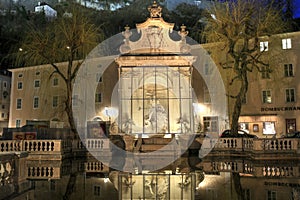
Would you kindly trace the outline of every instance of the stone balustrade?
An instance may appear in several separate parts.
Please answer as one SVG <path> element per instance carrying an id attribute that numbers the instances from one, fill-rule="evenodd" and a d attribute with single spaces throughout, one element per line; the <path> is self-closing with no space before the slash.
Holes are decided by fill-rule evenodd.
<path id="1" fill-rule="evenodd" d="M 235 172 L 251 174 L 253 173 L 253 166 L 249 161 L 249 163 L 242 161 L 211 161 L 213 162 L 206 163 L 205 165 L 205 161 L 203 165 L 204 167 L 204 171 L 208 171 L 215 172 L 215 171 L 220 172 Z"/>
<path id="2" fill-rule="evenodd" d="M 27 178 L 30 179 L 59 179 L 60 177 L 60 168 L 58 167 L 51 167 L 43 166 L 45 167 L 37 166 L 32 166 L 27 168 Z"/>
<path id="3" fill-rule="evenodd" d="M 86 139 L 85 142 L 86 147 L 89 151 L 100 150 L 109 150 L 110 148 L 110 140 L 108 139 Z"/>
<path id="4" fill-rule="evenodd" d="M 5 152 L 18 151 L 22 151 L 21 142 L 17 140 L 2 140 L 4 141 L 0 141 L 0 152 Z"/>
<path id="5" fill-rule="evenodd" d="M 0 151 L 3 152 L 21 151 L 36 152 L 63 152 L 70 151 L 72 147 L 72 142 L 67 140 L 1 140 L 0 143 Z"/>
<path id="6" fill-rule="evenodd" d="M 108 167 L 101 162 L 99 161 L 89 161 L 91 162 L 86 162 L 85 165 L 85 171 L 88 172 L 109 172 L 109 167 Z"/>
<path id="7" fill-rule="evenodd" d="M 299 148 L 299 144 L 300 140 L 297 138 L 280 138 L 276 139 L 262 139 L 254 140 L 254 145 L 253 150 L 260 151 L 277 151 L 275 152 L 282 151 L 297 151 Z"/>
<path id="8" fill-rule="evenodd" d="M 260 177 L 281 178 L 291 178 L 300 176 L 300 169 L 297 163 L 291 162 L 277 163 L 279 162 L 265 163 L 263 164 L 259 162 L 255 163 L 255 162 L 242 159 L 238 159 L 235 161 L 229 160 L 231 159 L 225 160 L 225 159 L 218 161 L 213 160 L 215 159 L 209 159 L 209 158 L 204 160 L 200 163 L 198 167 L 201 167 L 205 173 L 224 172 L 234 172 L 241 173 L 241 175 L 252 175 L 256 177 Z"/>
<path id="9" fill-rule="evenodd" d="M 263 167 L 262 166 L 262 170 L 263 176 L 268 177 L 295 177 L 297 175 L 298 177 L 297 171 L 299 170 L 298 167 L 286 166 L 274 166 L 276 165 L 270 166 L 271 165 Z"/>
<path id="10" fill-rule="evenodd" d="M 279 138 L 275 139 L 247 138 L 219 138 L 217 143 L 216 144 L 213 149 L 216 150 L 225 150 L 244 151 L 263 152 L 287 152 L 300 153 L 300 139 L 296 138 Z"/>

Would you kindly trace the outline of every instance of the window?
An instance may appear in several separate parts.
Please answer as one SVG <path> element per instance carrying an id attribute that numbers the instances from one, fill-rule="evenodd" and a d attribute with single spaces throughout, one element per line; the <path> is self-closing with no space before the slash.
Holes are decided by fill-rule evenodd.
<path id="1" fill-rule="evenodd" d="M 294 76 L 294 74 L 293 65 L 291 64 L 284 64 L 284 76 L 286 77 L 290 77 Z"/>
<path id="2" fill-rule="evenodd" d="M 211 65 L 207 62 L 206 62 L 204 66 L 204 74 L 207 75 L 211 75 L 212 73 Z"/>
<path id="3" fill-rule="evenodd" d="M 58 106 L 58 96 L 53 96 L 52 103 L 52 107 L 54 107 L 54 108 Z"/>
<path id="4" fill-rule="evenodd" d="M 18 109 L 22 109 L 22 99 L 18 98 L 16 104 L 17 102 L 16 108 Z"/>
<path id="5" fill-rule="evenodd" d="M 19 78 L 22 78 L 23 76 L 22 72 L 21 74 L 20 72 L 18 75 Z"/>
<path id="6" fill-rule="evenodd" d="M 206 88 L 204 88 L 204 103 L 208 104 L 211 103 L 211 98 L 210 97 L 209 90 Z"/>
<path id="7" fill-rule="evenodd" d="M 5 109 L 5 105 L 2 105 L 2 109 Z"/>
<path id="8" fill-rule="evenodd" d="M 97 73 L 96 76 L 96 81 L 98 82 L 102 82 L 102 74 L 101 73 Z"/>
<path id="9" fill-rule="evenodd" d="M 247 200 L 251 200 L 250 189 L 243 189 L 243 194 L 244 198 L 242 199 Z"/>
<path id="10" fill-rule="evenodd" d="M 273 135 L 276 134 L 275 126 L 275 122 L 271 122 L 265 121 L 267 122 L 263 122 L 263 134 L 269 135 Z"/>
<path id="11" fill-rule="evenodd" d="M 282 49 L 291 49 L 292 48 L 291 39 L 292 38 L 288 38 L 286 39 L 282 39 Z"/>
<path id="12" fill-rule="evenodd" d="M 17 85 L 17 89 L 20 90 L 23 88 L 23 83 L 22 82 L 18 82 Z"/>
<path id="13" fill-rule="evenodd" d="M 5 113 L 1 113 L 1 117 L 4 118 L 5 117 Z"/>
<path id="14" fill-rule="evenodd" d="M 203 117 L 204 131 L 207 132 L 218 132 L 218 117 L 214 117 L 214 116 L 212 117 Z"/>
<path id="15" fill-rule="evenodd" d="M 269 79 L 270 77 L 270 69 L 269 71 L 268 67 L 264 66 L 260 69 L 262 70 L 261 75 L 262 73 L 262 78 L 265 79 Z"/>
<path id="16" fill-rule="evenodd" d="M 267 200 L 276 200 L 277 199 L 276 196 L 276 191 L 272 191 L 268 190 L 267 193 Z"/>
<path id="17" fill-rule="evenodd" d="M 286 102 L 295 102 L 295 89 L 293 88 L 289 88 L 285 90 L 285 94 L 287 94 L 285 96 Z"/>
<path id="18" fill-rule="evenodd" d="M 97 103 L 101 103 L 102 101 L 102 97 L 101 93 L 96 93 L 95 96 L 95 102 Z"/>
<path id="19" fill-rule="evenodd" d="M 100 196 L 101 192 L 100 194 L 101 188 L 100 186 L 94 186 L 94 196 Z"/>
<path id="20" fill-rule="evenodd" d="M 34 97 L 33 102 L 33 108 L 38 108 L 39 106 L 39 97 Z"/>
<path id="21" fill-rule="evenodd" d="M 74 106 L 78 106 L 78 95 L 73 95 L 72 104 Z"/>
<path id="22" fill-rule="evenodd" d="M 245 94 L 245 98 L 240 99 L 242 100 L 242 104 L 246 104 L 247 102 L 247 94 Z"/>
<path id="23" fill-rule="evenodd" d="M 260 49 L 261 53 L 263 51 L 268 51 L 268 41 L 263 41 L 261 42 L 260 43 Z"/>
<path id="24" fill-rule="evenodd" d="M 51 180 L 50 183 L 50 189 L 51 191 L 55 191 L 56 189 L 56 182 L 53 180 Z"/>
<path id="25" fill-rule="evenodd" d="M 3 87 L 6 88 L 7 88 L 7 82 L 5 81 L 3 81 Z"/>
<path id="26" fill-rule="evenodd" d="M 58 86 L 58 78 L 53 78 L 53 86 Z"/>
<path id="27" fill-rule="evenodd" d="M 35 80 L 34 82 L 34 86 L 35 88 L 39 88 L 40 86 L 40 80 Z"/>
<path id="28" fill-rule="evenodd" d="M 35 74 L 36 76 L 40 75 L 40 71 L 37 71 Z"/>
<path id="29" fill-rule="evenodd" d="M 270 90 L 264 90 L 266 91 L 262 91 L 262 102 L 265 103 L 272 103 L 272 99 L 271 92 Z"/>
<path id="30" fill-rule="evenodd" d="M 20 119 L 16 119 L 16 128 L 19 128 L 21 124 L 21 120 Z"/>
<path id="31" fill-rule="evenodd" d="M 244 131 L 248 133 L 249 133 L 249 123 L 247 122 L 243 122 L 239 123 L 239 129 Z"/>
<path id="32" fill-rule="evenodd" d="M 296 119 L 294 118 L 290 119 L 286 119 L 286 133 L 292 133 L 296 131 Z"/>

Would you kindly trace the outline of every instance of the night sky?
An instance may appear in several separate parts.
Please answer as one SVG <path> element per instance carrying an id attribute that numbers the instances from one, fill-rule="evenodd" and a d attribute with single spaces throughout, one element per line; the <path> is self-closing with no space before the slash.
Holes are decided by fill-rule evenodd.
<path id="1" fill-rule="evenodd" d="M 299 18 L 300 16 L 300 0 L 294 0 L 294 8 L 295 6 L 294 18 Z"/>

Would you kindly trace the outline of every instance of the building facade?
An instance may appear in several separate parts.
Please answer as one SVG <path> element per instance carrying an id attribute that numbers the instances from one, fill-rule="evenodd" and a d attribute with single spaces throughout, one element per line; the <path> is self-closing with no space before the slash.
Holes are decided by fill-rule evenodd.
<path id="1" fill-rule="evenodd" d="M 9 71 L 5 70 L 1 70 L 0 73 L 0 113 L 1 113 L 0 118 L 0 131 L 2 134 L 3 128 L 4 128 L 8 126 L 9 112 L 10 102 L 11 84 L 11 74 Z"/>
<path id="2" fill-rule="evenodd" d="M 229 87 L 230 74 L 219 66 L 215 65 L 213 58 L 226 59 L 225 53 L 221 51 L 217 44 L 190 45 L 186 43 L 186 37 L 188 33 L 183 25 L 178 33 L 173 31 L 173 24 L 165 22 L 162 17 L 161 8 L 155 3 L 149 8 L 150 16 L 146 22 L 137 25 L 137 31 L 140 36 L 139 40 L 131 41 L 132 33 L 128 26 L 123 33 L 124 42 L 120 43 L 118 56 L 97 58 L 94 70 L 89 78 L 96 85 L 91 96 L 95 111 L 90 115 L 86 115 L 85 121 L 109 121 L 117 123 L 118 128 L 114 133 L 149 134 L 167 134 L 207 132 L 219 133 L 229 128 L 230 114 L 233 103 L 232 99 L 227 97 L 225 93 L 234 92 L 235 88 Z M 298 74 L 300 32 L 261 37 L 261 47 L 273 70 L 273 73 L 264 73 L 254 72 L 249 75 L 249 89 L 246 100 L 243 105 L 240 120 L 240 128 L 262 137 L 278 137 L 300 129 L 299 119 L 300 105 L 298 100 L 300 92 Z M 51 127 L 67 127 L 68 125 L 63 103 L 65 97 L 64 84 L 60 76 L 51 76 L 53 70 L 50 65 L 13 69 L 9 127 L 20 127 L 31 121 L 48 121 Z M 75 113 L 85 113 L 86 109 L 79 103 L 84 101 L 74 86 L 73 105 Z M 112 95 L 117 83 L 118 97 L 117 105 L 113 105 L 112 99 L 117 99 Z M 118 111 L 118 116 L 113 116 L 108 112 L 115 107 Z M 107 68 L 101 71 L 101 66 L 111 61 Z M 79 119 L 75 117 L 76 122 L 81 123 Z M 211 56 L 208 52 L 214 52 Z M 61 67 L 65 67 L 62 62 Z M 227 91 L 223 90 L 223 86 Z"/>

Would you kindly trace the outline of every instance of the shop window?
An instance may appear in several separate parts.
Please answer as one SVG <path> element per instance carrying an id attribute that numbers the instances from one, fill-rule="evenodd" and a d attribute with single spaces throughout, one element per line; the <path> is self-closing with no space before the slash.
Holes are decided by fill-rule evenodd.
<path id="1" fill-rule="evenodd" d="M 263 91 L 262 92 L 262 102 L 265 103 L 272 103 L 272 101 L 271 90 L 265 90 Z"/>
<path id="2" fill-rule="evenodd" d="M 263 51 L 268 51 L 268 41 L 263 41 L 261 42 L 260 43 L 260 49 L 261 53 Z"/>
<path id="3" fill-rule="evenodd" d="M 263 122 L 263 134 L 269 135 L 273 135 L 276 134 L 275 127 L 275 122 Z"/>
<path id="4" fill-rule="evenodd" d="M 285 98 L 286 102 L 289 102 L 287 103 L 291 102 L 295 102 L 295 89 L 293 88 L 289 88 L 285 90 Z"/>
<path id="5" fill-rule="evenodd" d="M 240 124 L 239 122 L 239 129 L 244 131 L 248 133 L 249 133 L 249 123 L 245 122 L 241 122 Z"/>
<path id="6" fill-rule="evenodd" d="M 285 38 L 287 39 L 282 39 L 282 49 L 291 49 L 292 47 L 292 45 L 291 38 Z"/>
<path id="7" fill-rule="evenodd" d="M 296 119 L 286 119 L 286 133 L 292 133 L 296 131 Z"/>
<path id="8" fill-rule="evenodd" d="M 293 77 L 294 76 L 294 72 L 293 65 L 291 64 L 284 64 L 284 76 L 287 77 Z"/>

